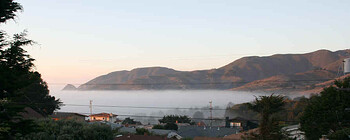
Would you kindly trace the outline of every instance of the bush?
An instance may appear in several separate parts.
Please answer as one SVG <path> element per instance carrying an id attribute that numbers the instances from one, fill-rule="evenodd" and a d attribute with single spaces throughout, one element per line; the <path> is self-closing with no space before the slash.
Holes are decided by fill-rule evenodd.
<path id="1" fill-rule="evenodd" d="M 164 127 L 164 129 L 169 130 L 178 130 L 178 128 L 177 124 L 173 123 L 167 123 Z"/>
<path id="2" fill-rule="evenodd" d="M 185 116 L 171 115 L 166 115 L 168 116 L 165 116 L 161 119 L 159 119 L 160 124 L 161 123 L 177 123 L 175 122 L 182 123 L 186 123 L 193 124 L 193 123 L 189 117 L 184 115 Z"/>
<path id="3" fill-rule="evenodd" d="M 155 125 L 151 128 L 154 129 L 165 129 L 164 126 L 160 125 Z"/>
<path id="4" fill-rule="evenodd" d="M 336 131 L 328 136 L 327 138 L 332 139 L 340 140 L 344 140 L 349 139 L 349 136 L 346 134 L 350 134 L 350 128 L 346 128 Z"/>
<path id="5" fill-rule="evenodd" d="M 150 133 L 147 129 L 143 128 L 137 128 L 136 131 L 136 135 L 144 135 L 145 134 L 150 135 Z"/>
<path id="6" fill-rule="evenodd" d="M 26 140 L 72 140 L 70 139 L 79 140 L 88 140 L 92 139 L 97 140 L 112 140 L 113 138 L 113 134 L 112 130 L 109 125 L 95 123 L 93 124 L 89 124 L 85 122 L 83 122 L 72 120 L 61 120 L 57 121 L 51 120 L 41 120 L 37 122 L 39 126 L 39 132 L 33 133 L 32 133 L 21 138 L 19 139 Z"/>
<path id="7" fill-rule="evenodd" d="M 350 108 L 350 91 L 348 90 L 350 87 L 350 77 L 347 77 L 342 80 L 335 81 L 333 85 L 323 89 L 323 90 L 319 95 L 311 96 L 303 113 L 300 118 L 301 130 L 305 132 L 306 138 L 311 139 L 319 139 L 322 135 L 326 135 L 331 133 L 336 132 L 337 137 L 342 135 L 343 129 L 350 127 L 350 122 L 348 121 L 350 117 L 350 112 L 347 111 L 346 108 Z"/>

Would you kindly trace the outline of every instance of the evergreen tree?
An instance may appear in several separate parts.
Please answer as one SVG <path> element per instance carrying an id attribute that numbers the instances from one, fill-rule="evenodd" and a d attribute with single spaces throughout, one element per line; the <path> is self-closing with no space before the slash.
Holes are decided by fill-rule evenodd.
<path id="1" fill-rule="evenodd" d="M 160 124 L 161 123 L 186 123 L 193 124 L 193 123 L 189 117 L 185 115 L 184 116 L 172 115 L 166 115 L 168 116 L 165 116 L 161 119 L 159 119 Z"/>
<path id="2" fill-rule="evenodd" d="M 307 138 L 311 140 L 321 138 L 322 135 L 329 135 L 334 137 L 334 135 L 348 137 L 349 133 L 345 132 L 350 128 L 350 113 L 348 110 L 350 107 L 350 90 L 349 92 L 350 84 L 350 76 L 341 81 L 335 81 L 335 86 L 331 86 L 326 88 L 318 95 L 312 96 L 309 100 L 308 105 L 307 105 L 303 114 L 300 119 L 301 127 L 302 131 L 304 131 Z"/>
<path id="3" fill-rule="evenodd" d="M 30 107 L 45 116 L 53 113 L 54 110 L 59 108 L 60 101 L 54 97 L 49 95 L 48 85 L 42 80 L 40 73 L 39 73 L 33 69 L 34 65 L 33 63 L 34 59 L 21 47 L 34 44 L 32 40 L 26 38 L 26 32 L 14 35 L 12 39 L 8 39 L 6 34 L 4 31 L 0 31 L 0 139 L 13 139 L 17 136 L 25 135 L 32 132 L 35 124 L 29 120 L 24 120 L 19 113 L 24 112 L 24 107 Z M 11 0 L 0 0 L 0 24 L 12 19 L 16 16 L 16 12 L 22 10 L 22 8 L 20 4 Z"/>

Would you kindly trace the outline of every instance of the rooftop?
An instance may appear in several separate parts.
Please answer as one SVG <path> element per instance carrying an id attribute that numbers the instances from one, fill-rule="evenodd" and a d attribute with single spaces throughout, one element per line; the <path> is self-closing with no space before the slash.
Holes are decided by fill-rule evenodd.
<path id="1" fill-rule="evenodd" d="M 193 138 L 198 136 L 201 137 L 223 137 L 228 135 L 235 134 L 239 131 L 238 130 L 234 128 L 217 127 L 213 127 L 191 126 L 184 126 L 182 127 L 180 126 L 177 132 L 180 136 L 188 138 Z"/>
<path id="2" fill-rule="evenodd" d="M 87 117 L 87 115 L 79 114 L 80 113 L 66 112 L 55 112 L 51 115 L 49 115 L 53 118 L 63 118 L 72 116 L 76 115 L 75 116 Z"/>
<path id="3" fill-rule="evenodd" d="M 31 108 L 29 107 L 25 107 L 24 110 L 24 112 L 18 113 L 25 119 L 37 119 L 44 118 L 44 116 L 43 116 Z"/>
<path id="4" fill-rule="evenodd" d="M 118 116 L 118 115 L 110 113 L 100 113 L 96 114 L 93 114 L 88 116 L 101 117 L 112 116 L 115 117 L 113 116 Z"/>

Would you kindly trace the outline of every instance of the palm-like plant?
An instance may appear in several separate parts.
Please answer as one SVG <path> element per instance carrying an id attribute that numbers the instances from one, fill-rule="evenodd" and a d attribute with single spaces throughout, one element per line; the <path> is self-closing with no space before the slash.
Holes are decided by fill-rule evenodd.
<path id="1" fill-rule="evenodd" d="M 272 115 L 282 110 L 285 103 L 284 101 L 284 97 L 280 95 L 275 95 L 273 94 L 269 96 L 262 96 L 256 97 L 255 101 L 251 102 L 253 103 L 248 103 L 248 106 L 250 109 L 259 113 L 261 118 L 260 121 L 259 130 L 260 134 L 258 135 L 259 139 L 275 139 L 277 135 L 276 135 L 279 131 L 278 125 L 274 119 L 273 119 Z"/>

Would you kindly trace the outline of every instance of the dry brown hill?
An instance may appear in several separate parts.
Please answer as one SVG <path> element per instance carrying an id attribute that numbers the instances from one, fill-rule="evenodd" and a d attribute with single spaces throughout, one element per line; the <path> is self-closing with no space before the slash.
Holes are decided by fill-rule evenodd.
<path id="1" fill-rule="evenodd" d="M 300 92 L 302 91 L 315 89 L 317 84 L 325 82 L 333 79 L 337 77 L 337 75 L 333 72 L 325 70 L 314 70 L 305 72 L 286 75 L 280 75 L 274 76 L 260 80 L 257 80 L 244 85 L 233 89 L 233 90 L 246 91 L 251 91 L 278 92 Z"/>
<path id="2" fill-rule="evenodd" d="M 326 50 L 320 50 L 314 52 L 303 54 L 279 54 L 270 56 L 258 57 L 259 56 L 244 57 L 218 69 L 191 71 L 177 71 L 172 69 L 159 67 L 141 68 L 128 71 L 119 71 L 110 73 L 106 75 L 100 76 L 80 86 L 78 89 L 83 90 L 113 90 L 146 89 L 230 89 L 234 88 L 238 90 L 249 90 L 254 89 L 269 90 L 275 88 L 283 88 L 284 83 L 268 82 L 266 81 L 283 80 L 307 80 L 327 78 L 335 78 L 344 58 L 350 57 L 350 50 L 342 50 L 333 52 Z M 318 82 L 303 82 L 301 83 L 295 83 L 295 87 L 302 87 L 306 84 L 315 84 Z M 254 83 L 257 80 L 262 82 Z M 260 84 L 265 81 L 265 84 Z"/>

